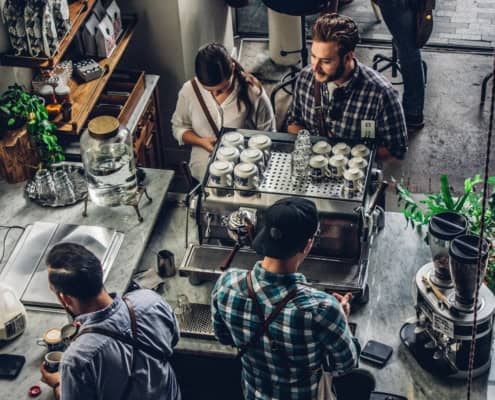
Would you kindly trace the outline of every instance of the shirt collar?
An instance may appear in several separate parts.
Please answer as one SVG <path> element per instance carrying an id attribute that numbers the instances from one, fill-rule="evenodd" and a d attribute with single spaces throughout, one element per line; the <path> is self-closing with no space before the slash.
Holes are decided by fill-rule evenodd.
<path id="1" fill-rule="evenodd" d="M 306 283 L 306 279 L 304 275 L 300 273 L 284 274 L 279 274 L 268 271 L 262 268 L 261 261 L 258 261 L 255 265 L 253 269 L 254 275 L 257 281 L 261 282 L 265 282 L 269 284 L 277 284 L 281 285 L 286 286 L 297 283 Z"/>
<path id="2" fill-rule="evenodd" d="M 113 298 L 113 302 L 106 307 L 97 311 L 80 315 L 75 318 L 81 325 L 86 324 L 92 324 L 100 322 L 112 316 L 116 312 L 118 308 L 123 302 L 120 296 L 114 293 L 109 295 Z"/>

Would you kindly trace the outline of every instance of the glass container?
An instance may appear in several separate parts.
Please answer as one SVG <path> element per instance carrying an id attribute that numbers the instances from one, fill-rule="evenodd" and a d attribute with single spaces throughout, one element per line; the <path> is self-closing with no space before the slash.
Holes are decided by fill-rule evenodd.
<path id="1" fill-rule="evenodd" d="M 85 174 L 88 186 L 88 193 L 91 201 L 100 206 L 116 206 L 124 204 L 134 204 L 137 199 L 137 183 L 136 170 L 132 140 L 132 136 L 128 129 L 119 125 L 119 121 L 115 118 L 110 116 L 100 116 L 91 120 L 81 138 L 81 154 L 85 170 Z"/>
<path id="2" fill-rule="evenodd" d="M 35 182 L 37 194 L 38 198 L 42 201 L 50 203 L 54 201 L 56 197 L 56 193 L 53 178 L 49 170 L 45 169 L 39 169 L 35 175 Z"/>

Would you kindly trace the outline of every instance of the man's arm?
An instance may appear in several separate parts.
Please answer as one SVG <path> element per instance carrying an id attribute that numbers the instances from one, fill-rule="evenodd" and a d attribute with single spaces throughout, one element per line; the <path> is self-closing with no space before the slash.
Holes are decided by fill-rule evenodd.
<path id="1" fill-rule="evenodd" d="M 225 344 L 234 345 L 233 339 L 231 334 L 221 314 L 218 301 L 221 294 L 221 289 L 223 285 L 223 279 L 227 274 L 224 275 L 224 276 L 217 280 L 216 284 L 212 292 L 211 296 L 212 300 L 211 307 L 214 331 L 215 335 L 220 342 L 220 343 Z"/>
<path id="2" fill-rule="evenodd" d="M 404 113 L 397 92 L 391 88 L 385 91 L 382 98 L 382 103 L 379 111 L 379 117 L 377 121 L 377 127 L 378 133 L 377 137 L 378 143 L 378 156 L 383 159 L 392 156 L 399 159 L 403 159 L 408 147 L 408 137 Z"/>
<path id="3" fill-rule="evenodd" d="M 300 130 L 305 128 L 302 113 L 302 102 L 303 100 L 301 92 L 303 85 L 301 72 L 296 81 L 294 88 L 293 97 L 288 113 L 288 121 L 287 119 L 288 127 L 288 132 L 293 134 L 297 134 Z"/>

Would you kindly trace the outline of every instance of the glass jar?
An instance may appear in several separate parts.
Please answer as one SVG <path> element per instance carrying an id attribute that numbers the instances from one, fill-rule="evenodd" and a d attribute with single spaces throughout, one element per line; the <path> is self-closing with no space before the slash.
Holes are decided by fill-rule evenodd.
<path id="1" fill-rule="evenodd" d="M 57 103 L 62 104 L 66 103 L 70 103 L 70 89 L 68 85 L 60 84 L 55 88 L 54 92 Z"/>
<path id="2" fill-rule="evenodd" d="M 88 193 L 92 202 L 101 206 L 117 206 L 123 204 L 135 204 L 137 196 L 137 181 L 132 139 L 131 133 L 124 126 L 120 126 L 117 118 L 110 116 L 99 116 L 90 121 L 80 140 L 81 154 L 85 170 L 85 174 L 88 186 Z"/>

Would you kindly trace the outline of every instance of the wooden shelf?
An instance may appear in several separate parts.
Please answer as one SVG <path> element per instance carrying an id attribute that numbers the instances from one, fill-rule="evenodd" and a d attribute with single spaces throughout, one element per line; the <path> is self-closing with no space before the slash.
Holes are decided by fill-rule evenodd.
<path id="1" fill-rule="evenodd" d="M 60 133 L 78 135 L 84 127 L 87 119 L 116 66 L 117 66 L 130 41 L 134 32 L 137 21 L 137 16 L 133 15 L 122 15 L 123 27 L 123 32 L 111 56 L 98 62 L 105 71 L 101 78 L 88 82 L 82 83 L 73 77 L 68 84 L 71 90 L 72 112 L 72 121 L 67 123 L 61 122 L 61 117 L 54 121 L 57 125 L 57 131 Z"/>
<path id="2" fill-rule="evenodd" d="M 49 58 L 42 57 L 17 56 L 9 54 L 4 54 L 0 55 L 0 60 L 3 66 L 16 66 L 32 68 L 52 68 L 59 63 L 79 30 L 91 12 L 97 0 L 77 0 L 69 5 L 71 28 L 59 45 L 57 52 L 54 56 Z"/>

